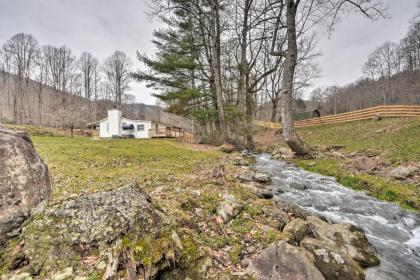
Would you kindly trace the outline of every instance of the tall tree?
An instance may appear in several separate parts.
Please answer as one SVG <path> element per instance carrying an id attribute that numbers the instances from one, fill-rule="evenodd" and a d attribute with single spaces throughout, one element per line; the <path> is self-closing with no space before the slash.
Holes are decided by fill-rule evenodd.
<path id="1" fill-rule="evenodd" d="M 14 91 L 13 96 L 13 104 L 14 120 L 21 122 L 23 121 L 23 116 L 27 111 L 30 115 L 31 110 L 27 100 L 26 99 L 27 110 L 24 109 L 25 99 L 25 79 L 31 78 L 35 72 L 36 62 L 39 52 L 38 42 L 33 36 L 29 34 L 20 33 L 15 35 L 5 43 L 3 44 L 2 48 L 3 60 L 6 65 L 6 69 L 11 73 L 15 75 L 17 79 L 17 90 Z"/>
<path id="2" fill-rule="evenodd" d="M 116 51 L 109 57 L 105 61 L 103 67 L 103 71 L 105 75 L 106 80 L 106 84 L 114 98 L 115 105 L 117 108 L 121 108 L 122 100 L 123 95 L 130 89 L 129 85 L 131 80 L 131 71 L 132 63 L 130 59 L 124 52 L 120 51 Z"/>
<path id="3" fill-rule="evenodd" d="M 76 59 L 72 52 L 67 46 L 56 47 L 48 45 L 42 48 L 43 55 L 49 72 L 49 85 L 55 89 L 64 92 L 69 92 L 71 84 L 70 82 L 75 74 L 75 63 Z"/>
<path id="4" fill-rule="evenodd" d="M 294 151 L 297 156 L 306 156 L 312 154 L 311 148 L 306 144 L 302 140 L 297 134 L 293 125 L 293 101 L 294 83 L 296 67 L 298 60 L 298 48 L 297 39 L 319 23 L 326 19 L 331 31 L 338 20 L 341 14 L 345 12 L 359 11 L 364 15 L 373 19 L 378 16 L 384 16 L 384 7 L 381 1 L 371 0 L 328 0 L 324 1 L 312 0 L 280 0 L 275 2 L 278 7 L 278 19 L 275 33 L 273 37 L 273 42 L 276 38 L 278 30 L 285 30 L 285 38 L 280 38 L 282 47 L 284 41 L 286 44 L 285 49 L 280 48 L 271 54 L 285 57 L 285 63 L 282 81 L 281 112 L 283 127 L 283 137 L 290 148 Z"/>
<path id="5" fill-rule="evenodd" d="M 379 47 L 372 53 L 370 55 L 363 69 L 364 73 L 371 77 L 373 80 L 383 78 L 387 80 L 387 86 L 383 88 L 383 104 L 387 105 L 391 104 L 392 94 L 392 82 L 391 77 L 397 73 L 401 72 L 401 57 L 400 50 L 399 46 L 395 43 L 387 41 Z"/>
<path id="6" fill-rule="evenodd" d="M 95 58 L 91 54 L 87 52 L 83 52 L 80 56 L 78 63 L 78 69 L 81 75 L 83 86 L 83 93 L 84 97 L 90 101 L 95 95 L 95 91 L 97 88 L 98 81 L 97 72 L 98 65 L 98 60 Z"/>

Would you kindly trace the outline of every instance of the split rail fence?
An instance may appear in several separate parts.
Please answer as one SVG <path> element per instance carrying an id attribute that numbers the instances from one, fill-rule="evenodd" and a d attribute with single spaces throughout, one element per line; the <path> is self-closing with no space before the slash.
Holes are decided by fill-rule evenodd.
<path id="1" fill-rule="evenodd" d="M 320 125 L 327 124 L 334 124 L 346 122 L 359 121 L 363 120 L 372 119 L 376 116 L 383 118 L 388 118 L 392 117 L 396 118 L 415 117 L 420 117 L 420 105 L 391 105 L 387 106 L 379 106 L 350 112 L 333 115 L 323 116 L 304 120 L 294 121 L 295 127 L 303 127 Z M 255 121 L 256 125 L 268 128 L 275 129 L 279 129 L 283 126 L 281 123 L 277 123 L 260 121 Z"/>

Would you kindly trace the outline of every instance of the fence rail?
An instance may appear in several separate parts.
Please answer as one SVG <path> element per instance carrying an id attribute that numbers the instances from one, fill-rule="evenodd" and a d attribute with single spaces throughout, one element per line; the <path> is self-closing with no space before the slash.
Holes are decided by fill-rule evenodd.
<path id="1" fill-rule="evenodd" d="M 366 120 L 371 119 L 375 116 L 380 116 L 381 118 L 396 117 L 420 117 L 420 105 L 391 105 L 389 106 L 379 106 L 350 112 L 333 115 L 323 116 L 304 120 L 294 121 L 295 127 L 303 127 L 320 125 L 327 124 L 334 124 L 346 122 Z M 260 121 L 255 121 L 256 125 L 268 128 L 275 129 L 279 129 L 283 126 L 279 123 L 268 122 Z"/>

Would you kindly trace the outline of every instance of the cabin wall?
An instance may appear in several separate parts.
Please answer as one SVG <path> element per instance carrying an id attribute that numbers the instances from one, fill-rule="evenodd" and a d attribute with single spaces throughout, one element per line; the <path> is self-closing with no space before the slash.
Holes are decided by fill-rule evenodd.
<path id="1" fill-rule="evenodd" d="M 101 121 L 100 124 L 99 136 L 102 138 L 108 138 L 112 136 L 109 132 L 109 124 L 107 120 L 108 119 Z"/>
<path id="2" fill-rule="evenodd" d="M 122 120 L 122 124 L 133 124 L 134 126 L 134 130 L 123 130 L 123 135 L 128 135 L 132 134 L 136 138 L 150 138 L 149 130 L 151 129 L 151 121 L 131 120 L 123 118 Z"/>

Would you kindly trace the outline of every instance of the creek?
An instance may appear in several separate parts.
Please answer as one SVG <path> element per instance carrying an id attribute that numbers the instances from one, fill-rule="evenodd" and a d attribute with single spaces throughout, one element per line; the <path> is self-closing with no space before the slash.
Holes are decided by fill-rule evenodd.
<path id="1" fill-rule="evenodd" d="M 293 203 L 312 213 L 319 215 L 334 223 L 351 223 L 363 229 L 368 239 L 376 247 L 381 262 L 379 266 L 366 269 L 366 279 L 373 280 L 420 279 L 420 215 L 414 212 L 406 210 L 393 203 L 381 201 L 362 192 L 349 189 L 338 183 L 334 178 L 309 172 L 286 162 L 271 159 L 268 154 L 257 155 L 255 166 L 256 171 L 268 174 L 272 177 L 272 184 L 264 186 L 275 194 L 273 199 L 289 203 Z"/>

